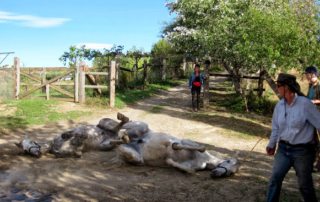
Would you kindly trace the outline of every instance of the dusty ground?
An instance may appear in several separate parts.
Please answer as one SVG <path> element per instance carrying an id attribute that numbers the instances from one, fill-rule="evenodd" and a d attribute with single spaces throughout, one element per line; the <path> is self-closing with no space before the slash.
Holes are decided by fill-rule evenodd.
<path id="1" fill-rule="evenodd" d="M 29 128 L 23 131 L 18 131 L 0 135 L 0 201 L 99 201 L 216 201 L 244 201 L 248 202 L 255 201 L 265 201 L 265 196 L 272 163 L 272 158 L 265 155 L 264 151 L 267 141 L 266 135 L 270 130 L 270 118 L 256 117 L 260 122 L 252 122 L 253 115 L 242 115 L 226 113 L 222 110 L 213 108 L 207 111 L 202 110 L 196 113 L 191 112 L 189 92 L 185 86 L 179 86 L 152 98 L 120 110 L 133 120 L 139 120 L 147 122 L 152 130 L 170 133 L 178 137 L 191 139 L 206 144 L 207 148 L 211 152 L 224 157 L 237 156 L 241 163 L 241 167 L 238 173 L 232 177 L 221 179 L 211 179 L 208 171 L 202 171 L 195 174 L 187 174 L 173 168 L 143 167 L 124 164 L 118 161 L 115 152 L 89 152 L 84 154 L 82 158 L 57 159 L 49 155 L 36 159 L 24 155 L 17 150 L 13 143 L 23 137 L 25 133 L 42 142 L 48 140 L 63 131 L 81 124 L 95 124 L 103 117 L 116 118 L 116 110 L 104 110 L 92 117 L 86 117 L 81 120 L 57 123 Z M 291 171 L 284 182 L 282 196 L 285 201 L 300 201 L 294 173 Z M 320 187 L 320 174 L 314 174 L 317 191 Z M 76 107 L 72 103 L 69 107 Z"/>

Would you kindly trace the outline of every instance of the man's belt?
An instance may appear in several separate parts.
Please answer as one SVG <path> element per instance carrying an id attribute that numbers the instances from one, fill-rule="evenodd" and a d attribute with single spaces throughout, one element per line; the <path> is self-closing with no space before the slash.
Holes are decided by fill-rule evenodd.
<path id="1" fill-rule="evenodd" d="M 280 140 L 279 143 L 282 144 L 292 147 L 300 147 L 311 146 L 314 144 L 310 143 L 304 143 L 296 144 L 292 144 L 285 140 Z"/>

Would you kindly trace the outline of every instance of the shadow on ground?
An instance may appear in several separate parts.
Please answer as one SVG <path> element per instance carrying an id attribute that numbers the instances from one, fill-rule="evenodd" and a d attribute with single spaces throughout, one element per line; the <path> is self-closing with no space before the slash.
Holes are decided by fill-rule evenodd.
<path id="1" fill-rule="evenodd" d="M 226 158 L 235 156 L 239 159 L 241 166 L 238 172 L 233 176 L 227 178 L 215 179 L 210 179 L 210 171 L 201 171 L 194 174 L 185 173 L 173 168 L 138 166 L 129 165 L 119 161 L 115 151 L 105 152 L 87 152 L 80 158 L 55 158 L 50 155 L 44 155 L 40 160 L 25 155 L 15 148 L 14 142 L 23 138 L 25 134 L 40 142 L 50 141 L 53 137 L 68 129 L 72 128 L 80 124 L 72 121 L 63 124 L 59 123 L 36 127 L 21 129 L 13 129 L 0 135 L 0 201 L 24 200 L 29 201 L 134 201 L 195 201 L 224 202 L 228 201 L 259 202 L 265 201 L 265 197 L 273 159 L 263 153 L 244 150 L 232 150 L 208 144 L 206 146 L 210 153 Z M 147 100 L 130 107 L 147 111 L 147 112 L 164 114 L 181 119 L 189 119 L 210 125 L 220 127 L 255 136 L 260 136 L 266 133 L 269 129 L 268 127 L 249 120 L 245 115 L 227 115 L 219 111 L 193 113 L 190 110 L 188 97 L 190 93 L 184 88 L 176 90 L 178 91 L 164 92 L 158 98 Z M 294 172 L 290 171 L 283 184 L 283 189 L 281 197 L 282 201 L 299 201 L 300 197 Z M 320 197 L 320 174 L 314 174 L 317 193 Z"/>
<path id="2" fill-rule="evenodd" d="M 20 198 L 37 201 L 40 197 L 46 201 L 118 201 L 191 201 L 265 201 L 268 178 L 270 174 L 272 159 L 263 154 L 257 152 L 237 151 L 241 167 L 235 175 L 227 178 L 215 179 L 210 179 L 210 171 L 200 171 L 195 174 L 185 173 L 173 168 L 167 168 L 129 165 L 118 161 L 115 151 L 105 152 L 89 152 L 84 154 L 82 158 L 69 158 L 61 159 L 46 155 L 39 159 L 33 158 L 20 153 L 11 145 L 4 145 L 7 149 L 1 151 L 0 177 L 1 183 L 0 199 L 16 200 Z M 283 185 L 282 198 L 286 201 L 298 201 L 299 195 L 296 184 L 294 173 L 290 172 Z M 233 156 L 235 151 L 213 146 L 207 145 L 208 150 L 213 154 L 224 157 Z M 318 174 L 314 177 L 319 180 L 320 176 Z M 29 132 L 38 133 L 37 129 Z M 319 191 L 319 183 L 316 187 Z"/>
<path id="3" fill-rule="evenodd" d="M 132 108 L 146 111 L 150 113 L 164 114 L 181 119 L 192 120 L 204 123 L 213 126 L 235 131 L 235 132 L 247 134 L 251 136 L 255 136 L 266 137 L 270 132 L 270 123 L 271 117 L 259 116 L 254 114 L 246 113 L 233 113 L 228 111 L 221 108 L 218 109 L 213 106 L 206 110 L 202 108 L 199 112 L 193 112 L 191 109 L 191 96 L 188 89 L 187 90 L 185 86 L 181 86 L 172 91 L 162 91 L 161 95 L 156 98 L 144 100 L 134 105 L 130 106 Z M 259 120 L 258 122 L 254 120 Z"/>

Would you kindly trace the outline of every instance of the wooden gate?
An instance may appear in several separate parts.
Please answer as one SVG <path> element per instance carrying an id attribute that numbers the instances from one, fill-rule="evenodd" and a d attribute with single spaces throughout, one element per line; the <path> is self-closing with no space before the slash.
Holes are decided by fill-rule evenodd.
<path id="1" fill-rule="evenodd" d="M 65 70 L 65 72 L 46 81 L 46 73 L 50 68 L 20 68 L 20 60 L 16 57 L 14 60 L 15 89 L 14 92 L 16 99 L 21 99 L 26 97 L 42 89 L 46 95 L 46 99 L 49 100 L 50 98 L 50 88 L 51 88 L 65 96 L 72 99 L 76 102 L 85 103 L 85 88 L 92 88 L 97 89 L 108 88 L 110 93 L 110 107 L 114 107 L 115 103 L 115 70 L 116 65 L 115 61 L 111 61 L 110 69 L 109 73 L 107 72 L 85 72 L 79 65 L 75 68 L 57 68 L 55 69 Z M 109 76 L 109 86 L 97 85 L 99 84 L 87 85 L 85 84 L 86 76 L 90 78 L 93 75 L 100 75 Z M 72 86 L 74 92 L 71 92 L 64 89 L 60 86 Z M 32 71 L 36 71 L 41 72 L 41 77 L 36 76 Z M 61 80 L 66 80 L 62 78 L 68 78 L 69 82 L 61 82 Z M 21 82 L 21 77 L 25 81 L 31 81 L 31 83 Z M 22 94 L 21 92 L 21 87 L 25 87 L 26 89 Z M 73 81 L 70 81 L 72 77 Z M 31 86 L 31 89 L 28 87 Z"/>
<path id="2" fill-rule="evenodd" d="M 115 90 L 116 70 L 116 63 L 115 61 L 111 61 L 110 68 L 109 72 L 92 72 L 84 71 L 84 68 L 80 68 L 79 88 L 79 102 L 84 104 L 85 100 L 85 94 L 86 96 L 85 90 L 86 88 L 97 89 L 109 89 L 109 96 L 110 102 L 109 100 L 110 107 L 114 107 L 115 105 Z M 100 76 L 105 76 L 107 81 L 108 79 L 109 81 L 109 86 L 105 85 L 100 85 L 96 83 L 93 86 L 91 81 L 91 85 L 87 84 L 86 83 L 86 79 L 87 77 L 90 82 L 90 77 L 92 82 L 92 77 L 93 75 Z"/>
<path id="3" fill-rule="evenodd" d="M 63 95 L 74 99 L 75 95 L 73 93 L 66 90 L 60 86 L 73 86 L 75 85 L 69 82 L 62 83 L 60 82 L 63 78 L 70 77 L 70 78 L 74 75 L 75 71 L 74 69 L 62 68 L 20 68 L 20 63 L 19 58 L 15 58 L 14 66 L 15 72 L 16 83 L 15 92 L 16 99 L 21 99 L 26 97 L 32 94 L 41 89 L 45 92 L 46 98 L 48 101 L 50 98 L 50 87 Z M 50 70 L 58 71 L 65 70 L 62 74 L 54 77 L 46 81 L 46 73 Z M 24 88 L 24 92 L 22 92 L 22 88 Z"/>

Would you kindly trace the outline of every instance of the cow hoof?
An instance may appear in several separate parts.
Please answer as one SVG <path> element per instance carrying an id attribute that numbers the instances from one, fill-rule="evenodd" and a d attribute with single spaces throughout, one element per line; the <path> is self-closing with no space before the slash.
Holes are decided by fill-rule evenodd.
<path id="1" fill-rule="evenodd" d="M 206 151 L 206 149 L 207 148 L 203 147 L 198 150 L 198 151 L 202 153 Z"/>

